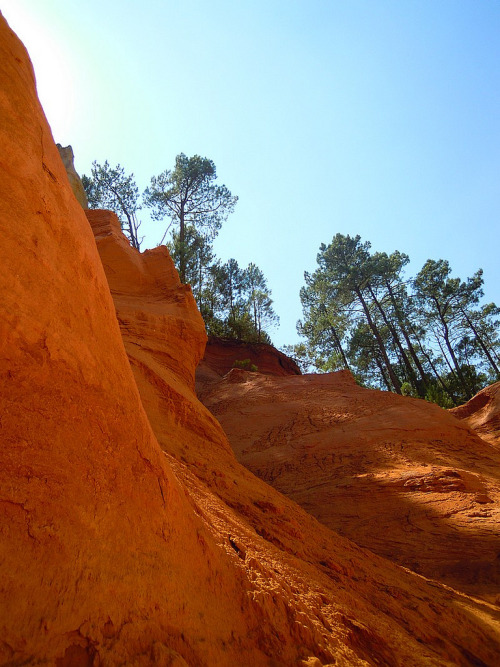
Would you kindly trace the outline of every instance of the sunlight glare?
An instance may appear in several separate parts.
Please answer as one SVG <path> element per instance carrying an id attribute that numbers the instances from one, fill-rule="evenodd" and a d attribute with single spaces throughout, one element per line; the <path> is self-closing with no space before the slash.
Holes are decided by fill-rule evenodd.
<path id="1" fill-rule="evenodd" d="M 51 29 L 49 20 L 43 18 L 41 14 L 26 9 L 19 0 L 5 0 L 2 4 L 2 12 L 11 27 L 19 36 L 29 53 L 34 67 L 37 84 L 37 89 L 40 100 L 56 141 L 60 137 L 70 135 L 75 109 L 75 93 L 74 78 L 71 71 L 71 56 L 66 52 L 61 43 L 60 38 L 56 39 Z"/>

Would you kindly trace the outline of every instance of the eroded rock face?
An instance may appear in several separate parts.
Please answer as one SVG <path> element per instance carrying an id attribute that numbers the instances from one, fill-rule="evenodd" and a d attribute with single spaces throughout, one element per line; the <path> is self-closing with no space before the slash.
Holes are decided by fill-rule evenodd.
<path id="1" fill-rule="evenodd" d="M 293 360 L 269 344 L 261 343 L 250 343 L 210 336 L 208 339 L 203 358 L 196 370 L 196 379 L 197 389 L 200 391 L 211 383 L 220 379 L 233 368 L 235 362 L 248 360 L 251 365 L 257 367 L 259 373 L 267 375 L 285 376 L 290 375 L 300 375 L 301 371 Z"/>
<path id="2" fill-rule="evenodd" d="M 64 147 L 57 143 L 57 148 L 64 165 L 70 186 L 77 200 L 84 210 L 88 208 L 88 200 L 80 177 L 76 171 L 74 164 L 74 154 L 71 146 Z"/>
<path id="3" fill-rule="evenodd" d="M 148 252 L 141 255 L 127 245 L 114 215 L 104 212 L 89 212 L 103 264 L 109 279 L 127 351 L 150 423 L 173 469 L 189 490 L 199 511 L 211 523 L 226 531 L 226 546 L 231 549 L 251 581 L 263 582 L 264 594 L 256 597 L 277 620 L 281 616 L 266 592 L 286 590 L 284 601 L 289 611 L 302 609 L 302 621 L 307 624 L 317 645 L 313 654 L 325 660 L 328 643 L 311 623 L 318 599 L 309 597 L 298 583 L 306 581 L 310 590 L 321 591 L 321 613 L 325 619 L 332 608 L 340 613 L 341 624 L 349 635 L 348 646 L 358 642 L 361 654 L 369 663 L 380 661 L 384 664 L 423 660 L 405 651 L 404 657 L 382 638 L 378 603 L 386 612 L 384 623 L 392 624 L 392 615 L 402 613 L 412 628 L 403 643 L 411 642 L 415 621 L 398 608 L 397 597 L 409 600 L 406 585 L 423 582 L 393 568 L 387 563 L 366 552 L 357 551 L 353 544 L 333 534 L 292 502 L 279 494 L 238 465 L 219 425 L 197 400 L 192 390 L 192 379 L 179 381 L 179 355 L 176 342 L 184 336 L 183 323 L 190 321 L 199 343 L 203 341 L 199 317 L 189 290 L 179 284 L 177 276 L 166 272 L 161 280 L 151 281 L 149 289 L 162 284 L 168 297 L 162 301 L 160 292 L 148 297 L 146 289 L 136 290 L 137 279 L 129 283 L 130 269 L 124 270 L 130 263 L 148 265 Z M 451 475 L 418 477 L 418 470 L 414 482 L 446 490 L 458 482 Z M 248 389 L 247 379 L 259 379 L 260 375 L 232 369 L 221 384 L 244 385 Z M 136 323 L 150 301 L 155 311 L 149 310 L 148 326 L 139 330 Z M 193 341 L 182 357 L 194 350 L 197 359 L 203 348 Z M 348 664 L 357 658 L 333 652 L 335 659 Z M 282 647 L 287 645 L 288 630 L 281 624 L 280 634 Z M 278 648 L 273 641 L 259 635 L 258 643 Z M 293 633 L 290 641 L 301 642 L 309 630 L 301 630 L 301 639 Z M 170 321 L 169 336 L 156 335 Z M 353 387 L 352 377 L 341 375 L 347 387 Z M 246 421 L 238 406 L 233 418 Z M 328 620 L 333 636 L 340 626 Z M 355 618 L 348 612 L 353 604 L 357 610 Z M 162 250 L 163 262 L 169 260 L 166 251 Z M 281 652 L 281 664 L 289 664 Z M 122 307 L 127 309 L 127 317 L 123 318 Z M 172 311 L 172 303 L 177 303 L 177 310 Z"/>
<path id="4" fill-rule="evenodd" d="M 348 372 L 297 377 L 266 377 L 233 369 L 223 380 L 207 389 L 200 398 L 221 423 L 239 460 L 253 472 L 298 503 L 323 523 L 361 545 L 421 573 L 500 604 L 500 532 L 500 459 L 497 449 L 488 445 L 439 407 L 422 401 L 360 388 Z"/>
<path id="5" fill-rule="evenodd" d="M 450 410 L 449 412 L 462 421 L 475 431 L 482 439 L 493 445 L 500 446 L 500 382 L 485 388 L 464 405 Z"/>
<path id="6" fill-rule="evenodd" d="M 109 211 L 89 210 L 85 213 L 92 227 L 113 297 L 124 342 L 129 356 L 133 361 L 133 366 L 138 367 L 147 359 L 153 359 L 162 367 L 168 367 L 171 380 L 181 392 L 194 389 L 194 376 L 196 366 L 202 357 L 207 338 L 204 325 L 189 286 L 180 284 L 178 275 L 166 247 L 162 246 L 140 253 L 132 250 L 128 241 L 122 232 L 117 216 Z"/>
<path id="7" fill-rule="evenodd" d="M 253 584 L 259 583 L 260 591 L 250 593 L 264 619 L 269 615 L 273 618 L 275 637 L 268 635 L 264 628 L 252 636 L 258 646 L 281 664 L 295 664 L 294 650 L 306 641 L 308 655 L 303 664 L 355 664 L 362 658 L 370 664 L 416 664 L 428 658 L 421 655 L 423 641 L 425 656 L 431 655 L 443 636 L 450 637 L 448 626 L 441 626 L 434 640 L 421 634 L 423 628 L 407 604 L 413 595 L 436 603 L 444 591 L 423 593 L 429 587 L 423 580 L 406 573 L 333 533 L 288 499 L 278 493 L 238 464 L 219 425 L 193 393 L 193 378 L 186 375 L 191 350 L 197 360 L 202 356 L 204 338 L 198 313 L 189 289 L 179 283 L 177 275 L 164 267 L 171 264 L 165 249 L 156 249 L 162 258 L 148 280 L 141 278 L 149 265 L 150 252 L 140 254 L 129 246 L 122 234 L 115 216 L 107 212 L 89 212 L 88 216 L 95 231 L 98 248 L 109 280 L 126 348 L 143 403 L 156 436 L 170 464 L 194 501 L 197 513 L 219 532 L 222 542 Z M 264 376 L 233 369 L 224 380 L 236 385 Z M 466 652 L 471 649 L 463 645 L 445 658 L 467 664 Z M 194 338 L 181 354 L 176 343 L 186 336 L 186 322 Z M 441 614 L 450 615 L 449 601 L 442 600 Z M 425 608 L 435 623 L 439 617 L 424 601 Z M 345 634 L 339 649 L 332 649 L 332 642 Z M 139 327 L 146 310 L 148 314 L 148 326 Z M 136 267 L 136 277 L 131 281 L 130 262 Z M 168 335 L 157 334 L 166 328 Z"/>
<path id="8" fill-rule="evenodd" d="M 0 155 L 6 156 L 0 181 L 0 263 L 0 439 L 0 664 L 115 665 L 349 665 L 496 664 L 500 649 L 494 617 L 485 606 L 414 576 L 336 535 L 241 467 L 235 460 L 217 422 L 193 396 L 193 361 L 202 354 L 203 334 L 189 291 L 180 286 L 162 249 L 141 255 L 124 246 L 112 218 L 95 214 L 94 228 L 115 298 L 113 302 L 87 219 L 73 196 L 35 92 L 33 72 L 24 48 L 0 19 Z M 115 313 L 115 304 L 125 343 L 124 347 Z"/>
<path id="9" fill-rule="evenodd" d="M 164 664 L 177 653 L 192 664 L 217 663 L 227 645 L 232 645 L 222 663 L 234 660 L 237 644 L 263 622 L 241 612 L 250 604 L 247 593 L 252 588 L 200 518 L 158 446 L 144 412 L 123 345 L 109 289 L 89 225 L 71 191 L 51 133 L 36 96 L 33 71 L 23 46 L 0 18 L 0 148 L 2 175 L 0 182 L 0 223 L 2 230 L 0 285 L 2 296 L 0 303 L 0 533 L 0 664 L 21 664 L 46 661 L 50 664 L 150 664 L 155 656 Z M 240 646 L 250 662 L 265 663 L 265 655 L 253 644 L 250 653 Z"/>

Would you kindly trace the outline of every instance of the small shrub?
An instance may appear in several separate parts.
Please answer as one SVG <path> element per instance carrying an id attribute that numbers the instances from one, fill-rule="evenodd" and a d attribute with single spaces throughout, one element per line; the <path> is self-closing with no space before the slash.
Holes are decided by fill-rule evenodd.
<path id="1" fill-rule="evenodd" d="M 447 409 L 454 407 L 454 402 L 446 392 L 440 387 L 436 385 L 431 385 L 428 389 L 425 396 L 425 400 L 435 403 L 441 407 Z"/>
<path id="2" fill-rule="evenodd" d="M 235 360 L 233 364 L 233 368 L 237 368 L 250 371 L 252 372 L 256 372 L 258 371 L 258 367 L 256 365 L 252 364 L 250 359 L 246 359 L 244 360 Z"/>
<path id="3" fill-rule="evenodd" d="M 401 386 L 401 394 L 404 396 L 413 396 L 414 394 L 412 385 L 408 382 L 403 382 Z"/>

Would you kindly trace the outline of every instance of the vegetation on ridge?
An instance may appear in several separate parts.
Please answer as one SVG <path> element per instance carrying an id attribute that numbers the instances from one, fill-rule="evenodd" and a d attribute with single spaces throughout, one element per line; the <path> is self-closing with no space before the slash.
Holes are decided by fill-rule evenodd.
<path id="1" fill-rule="evenodd" d="M 187 273 L 187 263 L 191 243 L 197 244 L 200 238 L 206 239 L 207 242 L 215 238 L 222 224 L 233 210 L 238 198 L 232 195 L 225 185 L 216 185 L 216 169 L 213 161 L 196 155 L 190 158 L 183 154 L 176 156 L 175 169 L 166 170 L 156 177 L 152 176 L 150 185 L 145 191 L 143 197 L 146 206 L 152 209 L 153 220 L 162 220 L 166 217 L 171 220 L 160 243 L 162 243 L 172 225 L 178 225 L 178 231 L 172 238 L 178 260 L 178 268 L 181 282 L 186 283 Z"/>
<path id="2" fill-rule="evenodd" d="M 433 401 L 445 407 L 452 407 L 465 402 L 486 385 L 500 379 L 500 340 L 498 334 L 500 309 L 493 303 L 482 305 L 483 279 L 481 269 L 465 281 L 451 276 L 451 268 L 446 260 L 428 260 L 415 278 L 405 278 L 404 270 L 409 261 L 408 255 L 399 251 L 390 254 L 370 251 L 371 243 L 337 233 L 329 245 L 322 244 L 317 258 L 318 268 L 312 273 L 305 273 L 305 284 L 300 293 L 304 316 L 296 327 L 305 342 L 282 348 L 305 368 L 326 371 L 348 368 L 361 384 Z M 153 178 L 141 198 L 132 174 L 127 176 L 121 166 L 93 163 L 91 177 L 82 177 L 91 208 L 107 208 L 116 212 L 133 247 L 140 249 L 138 212 L 143 205 L 151 208 L 153 220 L 169 220 L 162 241 L 169 232 L 167 245 L 182 282 L 190 284 L 209 334 L 251 342 L 270 342 L 268 331 L 279 320 L 273 308 L 270 289 L 262 271 L 253 263 L 242 269 L 233 257 L 223 264 L 213 253 L 213 242 L 223 223 L 234 209 L 237 200 L 224 185 L 217 185 L 215 164 L 207 158 L 179 154 L 174 167 Z"/>
<path id="3" fill-rule="evenodd" d="M 123 230 L 133 247 L 139 250 L 143 238 L 139 239 L 138 231 L 141 224 L 136 215 L 137 211 L 141 209 L 139 191 L 133 174 L 126 175 L 124 168 L 118 165 L 112 169 L 107 160 L 102 166 L 95 161 L 92 165 L 91 176 L 82 175 L 81 180 L 87 196 L 89 207 L 106 209 L 115 212 L 120 220 Z"/>
<path id="4" fill-rule="evenodd" d="M 337 234 L 329 245 L 321 244 L 317 258 L 318 268 L 312 273 L 304 273 L 306 283 L 300 293 L 304 316 L 296 327 L 306 342 L 285 349 L 304 363 L 321 371 L 349 369 L 362 384 L 403 394 L 425 398 L 448 408 L 465 402 L 484 386 L 500 379 L 500 340 L 498 334 L 500 309 L 493 303 L 481 305 L 483 278 L 481 269 L 465 281 L 452 277 L 449 263 L 444 260 L 428 260 L 415 278 L 405 278 L 404 269 L 409 261 L 409 256 L 396 250 L 391 254 L 370 252 L 371 244 L 356 236 Z"/>
<path id="5" fill-rule="evenodd" d="M 181 153 L 176 158 L 174 169 L 165 171 L 152 179 L 141 200 L 133 175 L 127 175 L 120 165 L 112 168 L 107 161 L 102 165 L 94 161 L 91 176 L 82 176 L 82 180 L 91 208 L 106 208 L 115 212 L 120 220 L 123 230 L 133 247 L 139 250 L 142 240 L 138 238 L 139 223 L 135 214 L 144 205 L 151 209 L 153 219 L 159 221 L 170 219 L 161 242 L 171 232 L 167 245 L 182 282 L 190 284 L 209 334 L 252 342 L 271 342 L 268 331 L 279 319 L 273 309 L 270 289 L 263 273 L 256 264 L 250 263 L 244 270 L 233 257 L 224 263 L 215 257 L 212 244 L 222 224 L 234 209 L 238 198 L 232 195 L 225 185 L 216 185 L 216 168 L 211 160 L 196 155 L 190 158 Z"/>

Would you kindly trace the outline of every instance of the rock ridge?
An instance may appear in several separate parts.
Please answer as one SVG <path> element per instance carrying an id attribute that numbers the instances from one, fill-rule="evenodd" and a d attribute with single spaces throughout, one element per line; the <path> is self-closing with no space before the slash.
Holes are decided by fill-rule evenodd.
<path id="1" fill-rule="evenodd" d="M 481 440 L 465 425 L 437 406 L 423 401 L 358 387 L 348 372 L 284 377 L 263 376 L 234 370 L 201 392 L 200 398 L 222 425 L 238 460 L 258 476 L 295 501 L 327 526 L 371 550 L 418 572 L 500 605 L 500 537 L 498 533 L 500 514 L 500 458 L 497 448 Z M 490 404 L 497 394 L 495 387 L 479 396 L 482 405 Z"/>
<path id="2" fill-rule="evenodd" d="M 449 412 L 462 421 L 475 431 L 479 436 L 490 444 L 500 446 L 500 381 L 494 384 L 483 389 L 465 404 L 456 408 L 451 409 Z"/>
<path id="3" fill-rule="evenodd" d="M 36 94 L 32 67 L 24 48 L 0 16 L 0 225 L 2 229 L 0 299 L 0 664 L 111 665 L 273 666 L 497 664 L 500 653 L 497 619 L 489 605 L 408 572 L 337 535 L 238 464 L 217 421 L 194 395 L 194 366 L 203 353 L 205 335 L 189 289 L 181 286 L 164 248 L 140 254 L 124 244 L 117 220 L 108 213 L 89 213 L 97 239 L 73 193 Z"/>
<path id="4" fill-rule="evenodd" d="M 256 366 L 259 373 L 267 375 L 285 376 L 290 375 L 300 375 L 301 371 L 295 361 L 268 343 L 253 343 L 237 340 L 213 336 L 209 336 L 206 345 L 204 355 L 196 370 L 196 384 L 199 392 L 211 383 L 217 381 L 234 367 L 235 362 L 248 360 L 250 364 Z"/>

